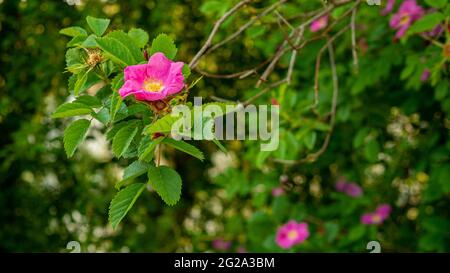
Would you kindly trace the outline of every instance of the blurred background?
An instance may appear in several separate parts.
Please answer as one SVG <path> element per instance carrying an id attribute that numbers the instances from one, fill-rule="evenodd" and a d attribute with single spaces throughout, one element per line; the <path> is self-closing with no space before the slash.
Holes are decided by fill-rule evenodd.
<path id="1" fill-rule="evenodd" d="M 306 251 L 323 252 L 367 252 L 366 245 L 371 240 L 379 241 L 384 252 L 450 252 L 450 224 L 449 213 L 450 173 L 449 150 L 450 106 L 448 57 L 442 54 L 442 49 L 419 37 L 410 37 L 406 42 L 394 41 L 395 31 L 389 28 L 389 16 L 380 16 L 381 7 L 362 5 L 357 14 L 359 68 L 357 73 L 353 66 L 350 32 L 334 42 L 340 89 L 335 127 L 326 152 L 312 163 L 286 164 L 320 148 L 328 131 L 326 114 L 330 107 L 332 90 L 331 69 L 325 54 L 320 76 L 321 87 L 319 113 L 312 113 L 305 107 L 313 101 L 314 69 L 317 52 L 325 44 L 323 40 L 312 42 L 299 53 L 291 86 L 278 87 L 259 99 L 258 104 L 280 103 L 282 121 L 281 142 L 278 150 L 269 154 L 261 153 L 257 141 L 225 141 L 229 154 L 223 154 L 214 145 L 204 142 L 195 143 L 208 157 L 203 163 L 170 149 L 164 152 L 164 163 L 175 167 L 183 179 L 182 200 L 173 207 L 166 206 L 154 192 L 145 191 L 116 231 L 108 224 L 107 209 L 115 193 L 114 184 L 121 179 L 123 168 L 129 164 L 126 159 L 113 159 L 101 123 L 91 128 L 88 138 L 70 160 L 63 151 L 62 133 L 69 120 L 50 119 L 50 115 L 68 96 L 68 73 L 64 73 L 66 44 L 69 39 L 58 33 L 61 28 L 76 25 L 86 27 L 85 16 L 111 18 L 110 29 L 143 28 L 153 37 L 163 32 L 174 38 L 179 49 L 177 59 L 188 63 L 202 45 L 216 20 L 238 1 L 194 0 L 151 1 L 65 0 L 0 0 L 0 249 L 4 252 L 67 252 L 66 245 L 71 240 L 80 242 L 82 252 L 199 252 L 212 251 L 251 252 Z M 285 26 L 280 26 L 274 14 L 261 19 L 240 38 L 203 59 L 199 68 L 210 73 L 226 74 L 253 67 L 270 57 L 283 40 Z M 204 77 L 191 92 L 210 101 L 214 96 L 240 102 L 256 93 L 253 76 L 242 80 Z M 281 249 L 274 241 L 278 228 L 291 219 L 309 223 L 310 236 L 304 243 L 288 250 Z M 217 38 L 223 38 L 275 1 L 255 1 L 225 23 Z M 293 25 L 303 21 L 304 14 L 321 7 L 321 1 L 290 1 L 280 11 Z M 389 218 L 380 225 L 364 225 L 359 218 L 384 203 L 393 207 Z M 335 186 L 338 181 L 354 182 L 362 191 L 357 197 L 342 192 Z M 289 55 L 285 55 L 269 79 L 275 81 L 283 76 L 289 63 Z M 432 69 L 433 76 L 424 80 L 422 76 L 425 68 Z M 445 30 L 435 40 L 445 43 L 447 34 Z M 338 17 L 343 11 L 339 10 L 330 16 Z M 344 25 L 337 24 L 335 32 Z"/>

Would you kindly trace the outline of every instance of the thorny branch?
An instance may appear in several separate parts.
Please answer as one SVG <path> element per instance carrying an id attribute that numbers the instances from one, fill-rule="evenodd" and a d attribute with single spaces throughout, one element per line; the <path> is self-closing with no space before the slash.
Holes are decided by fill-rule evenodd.
<path id="1" fill-rule="evenodd" d="M 317 40 L 326 39 L 326 42 L 319 51 L 316 60 L 314 78 L 314 101 L 311 107 L 314 112 L 319 103 L 319 77 L 322 54 L 327 50 L 332 74 L 333 89 L 331 109 L 328 115 L 330 128 L 319 150 L 299 160 L 284 160 L 276 159 L 272 161 L 284 164 L 294 164 L 312 162 L 322 155 L 328 147 L 334 127 L 339 89 L 333 45 L 334 41 L 351 28 L 352 53 L 355 69 L 358 65 L 358 60 L 356 44 L 356 20 L 357 8 L 362 0 L 332 0 L 322 8 L 310 12 L 300 13 L 287 18 L 282 14 L 280 8 L 289 0 L 280 0 L 262 10 L 260 13 L 250 19 L 237 30 L 219 42 L 213 43 L 213 39 L 225 21 L 235 13 L 254 0 L 242 0 L 224 14 L 214 25 L 212 30 L 204 44 L 191 61 L 189 67 L 206 77 L 215 78 L 224 78 L 228 79 L 235 78 L 241 79 L 258 74 L 255 86 L 262 89 L 242 104 L 248 105 L 268 92 L 283 84 L 291 84 L 298 54 L 307 44 Z M 246 30 L 266 16 L 273 13 L 276 17 L 279 28 L 284 32 L 284 38 L 271 57 L 256 66 L 238 72 L 227 74 L 213 74 L 202 70 L 197 67 L 200 59 L 242 35 Z M 351 3 L 355 3 L 317 35 L 304 40 L 304 31 L 312 22 L 330 13 L 336 8 Z M 285 77 L 274 82 L 269 82 L 269 77 L 275 69 L 281 58 L 288 52 L 291 52 L 288 69 Z M 332 35 L 330 35 L 336 25 L 350 16 L 350 23 Z M 214 96 L 213 99 L 220 101 L 228 101 Z M 291 33 L 284 30 L 283 25 L 287 26 Z M 300 23 L 293 23 L 297 19 L 301 19 Z M 264 68 L 261 76 L 258 71 Z"/>

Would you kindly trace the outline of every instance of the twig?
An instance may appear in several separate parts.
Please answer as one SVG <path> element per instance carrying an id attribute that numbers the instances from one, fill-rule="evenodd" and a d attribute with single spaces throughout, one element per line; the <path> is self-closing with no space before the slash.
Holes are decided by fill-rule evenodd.
<path id="1" fill-rule="evenodd" d="M 211 45 L 214 37 L 225 20 L 232 15 L 241 8 L 253 0 L 242 0 L 232 8 L 225 13 L 214 25 L 213 29 L 210 34 L 203 46 L 197 53 L 194 57 L 189 64 L 189 68 L 194 69 L 197 64 L 199 60 L 208 49 Z"/>
<path id="2" fill-rule="evenodd" d="M 295 64 L 298 51 L 297 49 L 293 49 L 292 52 L 288 70 L 287 77 L 287 84 L 290 84 L 291 82 L 293 70 Z M 303 26 L 300 30 L 300 34 L 297 38 L 295 42 L 297 44 L 299 43 L 303 36 L 304 32 L 304 28 Z"/>
<path id="3" fill-rule="evenodd" d="M 274 10 L 275 9 L 280 5 L 285 3 L 288 0 L 280 0 L 269 7 L 261 13 L 247 22 L 247 23 L 242 26 L 235 32 L 226 38 L 222 41 L 213 46 L 206 51 L 205 54 L 206 55 L 227 43 L 235 39 L 236 38 L 247 29 L 251 26 L 258 20 Z"/>
<path id="4" fill-rule="evenodd" d="M 270 85 L 263 89 L 255 95 L 244 102 L 244 106 L 248 105 L 249 104 L 258 98 L 274 88 L 286 82 L 288 80 L 285 78 L 283 79 L 278 81 Z"/>
<path id="5" fill-rule="evenodd" d="M 353 60 L 356 73 L 358 70 L 358 57 L 356 43 L 356 16 L 357 8 L 354 8 L 352 12 L 351 21 L 351 32 L 352 50 Z"/>
<path id="6" fill-rule="evenodd" d="M 320 149 L 313 153 L 306 155 L 303 159 L 295 160 L 290 160 L 274 159 L 273 161 L 275 162 L 289 165 L 294 164 L 302 163 L 311 162 L 315 160 L 323 154 L 326 150 L 329 144 L 333 130 L 334 130 L 336 113 L 338 96 L 339 96 L 339 89 L 337 72 L 336 67 L 334 54 L 334 50 L 332 44 L 332 40 L 327 43 L 328 52 L 329 52 L 330 63 L 332 74 L 333 89 L 332 102 L 330 116 L 330 120 L 329 124 L 330 128 Z"/>

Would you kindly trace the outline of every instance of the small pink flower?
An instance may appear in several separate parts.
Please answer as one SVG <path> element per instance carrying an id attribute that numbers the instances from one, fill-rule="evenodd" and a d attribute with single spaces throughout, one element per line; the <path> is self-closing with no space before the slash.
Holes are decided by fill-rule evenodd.
<path id="1" fill-rule="evenodd" d="M 362 188 L 357 184 L 355 183 L 348 183 L 345 192 L 346 194 L 351 197 L 358 197 L 362 196 L 363 192 Z"/>
<path id="2" fill-rule="evenodd" d="M 217 250 L 227 250 L 231 248 L 232 243 L 230 241 L 224 240 L 220 238 L 213 240 L 212 245 L 213 248 Z"/>
<path id="3" fill-rule="evenodd" d="M 367 225 L 378 225 L 382 223 L 389 217 L 391 210 L 391 206 L 387 204 L 381 204 L 376 208 L 375 212 L 366 213 L 361 216 L 361 223 Z"/>
<path id="4" fill-rule="evenodd" d="M 427 67 L 426 70 L 425 68 L 420 78 L 421 81 L 423 82 L 427 80 L 428 80 L 428 79 L 430 75 L 430 71 Z"/>
<path id="5" fill-rule="evenodd" d="M 397 30 L 395 37 L 398 39 L 405 35 L 406 32 L 410 26 L 413 22 L 419 19 L 423 16 L 424 12 L 423 8 L 421 6 L 417 5 L 416 0 L 405 0 L 401 5 L 398 12 L 391 18 L 390 23 L 390 27 Z"/>
<path id="6" fill-rule="evenodd" d="M 389 216 L 391 212 L 392 207 L 388 204 L 382 204 L 377 207 L 376 212 L 382 219 L 383 220 L 387 219 Z"/>
<path id="7" fill-rule="evenodd" d="M 272 191 L 272 196 L 277 197 L 285 194 L 285 192 L 283 188 L 281 187 L 275 187 L 277 188 L 273 188 Z"/>
<path id="8" fill-rule="evenodd" d="M 381 11 L 381 15 L 385 16 L 386 15 L 390 13 L 393 9 L 396 0 L 387 0 L 387 3 L 385 9 Z"/>
<path id="9" fill-rule="evenodd" d="M 294 220 L 292 220 L 287 223 L 279 228 L 276 235 L 276 243 L 282 248 L 286 249 L 298 244 L 300 244 L 309 237 L 308 224 L 304 222 L 298 223 Z"/>
<path id="10" fill-rule="evenodd" d="M 340 178 L 336 183 L 335 186 L 336 190 L 340 192 L 344 192 L 346 187 L 347 187 L 347 183 L 344 178 Z"/>
<path id="11" fill-rule="evenodd" d="M 243 246 L 239 246 L 237 250 L 238 253 L 248 253 L 247 249 Z"/>
<path id="12" fill-rule="evenodd" d="M 311 23 L 310 28 L 311 32 L 316 32 L 323 29 L 327 26 L 328 22 L 328 15 L 322 16 L 324 17 L 319 18 Z"/>
<path id="13" fill-rule="evenodd" d="M 346 179 L 343 178 L 341 178 L 336 182 L 335 187 L 338 192 L 341 192 L 346 194 L 351 197 L 358 197 L 362 196 L 363 192 L 362 188 L 357 184 L 355 183 L 350 183 L 344 180 Z"/>
<path id="14" fill-rule="evenodd" d="M 130 95 L 135 95 L 136 100 L 147 101 L 154 101 L 163 99 L 168 96 L 180 92 L 184 87 L 182 69 L 185 63 L 181 62 L 173 62 L 165 57 L 163 53 L 157 52 L 151 56 L 147 64 L 134 65 L 126 67 L 124 71 L 125 84 L 120 88 L 119 93 L 123 98 Z"/>

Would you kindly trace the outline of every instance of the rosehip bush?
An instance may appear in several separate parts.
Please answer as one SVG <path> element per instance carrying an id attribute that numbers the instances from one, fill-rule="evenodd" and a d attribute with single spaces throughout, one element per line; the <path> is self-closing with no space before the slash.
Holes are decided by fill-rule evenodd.
<path id="1" fill-rule="evenodd" d="M 1 203 L 5 209 L 1 213 L 4 231 L 0 236 L 1 248 L 7 251 L 63 251 L 68 240 L 80 240 L 82 251 L 281 252 L 368 252 L 367 242 L 378 241 L 382 252 L 449 252 L 449 202 L 450 184 L 449 142 L 450 96 L 449 90 L 450 6 L 447 0 L 386 0 L 379 6 L 370 6 L 364 1 L 215 1 L 127 1 L 107 2 L 87 1 L 80 6 L 70 7 L 62 1 L 5 1 L 0 4 L 2 47 L 0 76 L 1 100 L 0 121 L 4 134 L 1 151 Z M 277 151 L 261 151 L 258 141 L 207 141 L 189 142 L 174 140 L 165 126 L 175 105 L 192 106 L 192 96 L 199 96 L 218 105 L 244 103 L 280 105 L 280 141 Z M 241 2 L 246 2 L 227 18 L 220 19 Z M 222 23 L 213 34 L 217 22 Z"/>

